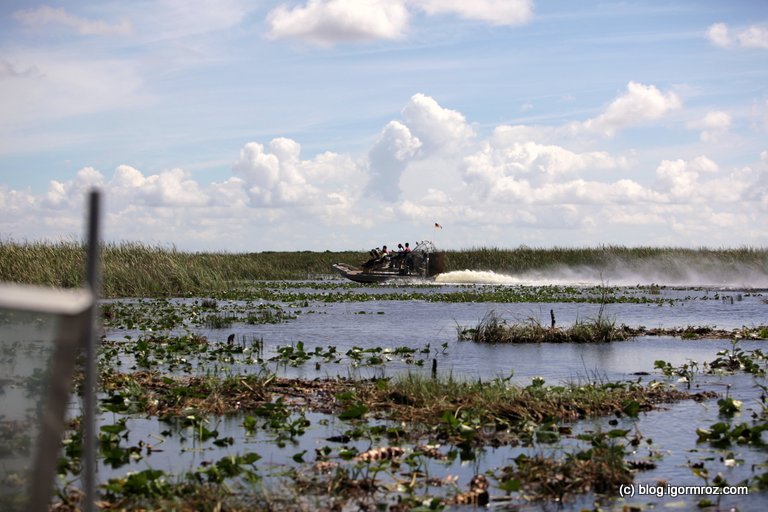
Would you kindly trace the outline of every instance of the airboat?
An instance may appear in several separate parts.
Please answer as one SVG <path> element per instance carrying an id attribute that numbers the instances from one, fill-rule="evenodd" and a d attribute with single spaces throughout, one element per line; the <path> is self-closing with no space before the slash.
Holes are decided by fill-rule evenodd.
<path id="1" fill-rule="evenodd" d="M 341 276 L 359 283 L 379 283 L 396 280 L 421 279 L 431 279 L 444 271 L 444 253 L 438 252 L 431 241 L 420 241 L 410 252 L 395 252 L 384 255 L 378 255 L 374 250 L 369 253 L 371 257 L 359 266 L 355 266 L 345 263 L 337 263 L 332 266 Z"/>

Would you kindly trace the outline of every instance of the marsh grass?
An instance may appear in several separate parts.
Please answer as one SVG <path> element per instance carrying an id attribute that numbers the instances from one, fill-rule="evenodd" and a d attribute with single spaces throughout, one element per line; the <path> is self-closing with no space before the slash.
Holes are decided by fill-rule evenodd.
<path id="1" fill-rule="evenodd" d="M 145 371 L 127 374 L 112 372 L 102 374 L 102 385 L 108 397 L 104 402 L 108 411 L 123 413 L 139 413 L 162 416 L 181 415 L 183 411 L 193 410 L 208 414 L 231 414 L 237 412 L 235 404 L 242 404 L 243 409 L 254 409 L 269 401 L 267 386 L 274 377 L 266 373 L 243 376 L 233 376 L 223 377 L 211 375 L 196 377 L 181 377 L 173 378 Z"/>
<path id="2" fill-rule="evenodd" d="M 634 335 L 632 330 L 623 325 L 617 327 L 613 321 L 607 319 L 601 313 L 594 320 L 578 321 L 572 326 L 568 328 L 551 327 L 542 325 L 537 319 L 530 318 L 527 323 L 521 323 L 509 324 L 498 316 L 494 311 L 489 311 L 474 328 L 457 327 L 459 341 L 465 340 L 481 343 L 601 343 L 613 341 L 621 341 L 629 339 Z"/>
<path id="3" fill-rule="evenodd" d="M 231 253 L 223 252 L 182 252 L 173 247 L 153 246 L 141 243 L 108 243 L 102 247 L 103 273 L 103 294 L 107 297 L 150 297 L 207 295 L 228 290 L 245 282 L 260 280 L 304 279 L 332 273 L 331 264 L 341 261 L 364 261 L 364 252 L 312 252 L 308 251 L 294 252 Z M 83 245 L 74 241 L 51 242 L 18 242 L 3 240 L 0 244 L 0 281 L 15 282 L 68 288 L 80 286 L 84 282 L 85 250 Z"/>
<path id="4" fill-rule="evenodd" d="M 511 385 L 504 379 L 498 378 L 487 382 L 460 380 L 451 377 L 429 378 L 420 374 L 410 373 L 378 385 L 370 387 L 367 394 L 362 390 L 358 393 L 372 408 L 381 407 L 390 409 L 393 419 L 431 424 L 440 418 L 445 418 L 446 413 L 458 416 L 464 411 L 477 417 L 480 422 L 489 422 L 507 427 L 532 421 L 537 423 L 549 418 L 565 421 L 573 421 L 590 416 L 613 414 L 635 416 L 639 410 L 652 410 L 656 404 L 690 398 L 692 395 L 660 386 L 643 386 L 632 383 L 604 383 L 596 382 L 580 385 L 544 386 L 542 381 L 537 381 L 528 386 Z"/>
<path id="5" fill-rule="evenodd" d="M 357 264 L 365 260 L 367 250 L 351 251 L 314 251 L 241 253 L 217 252 L 183 252 L 172 246 L 151 245 L 138 242 L 106 243 L 102 249 L 103 265 L 103 294 L 108 297 L 148 297 L 206 295 L 225 291 L 254 280 L 297 280 L 332 274 L 331 265 L 338 262 Z M 606 246 L 595 248 L 531 248 L 522 246 L 514 249 L 479 248 L 445 251 L 445 272 L 457 270 L 490 270 L 500 273 L 546 272 L 565 267 L 588 267 L 609 275 L 620 270 L 648 270 L 671 277 L 687 276 L 690 271 L 717 274 L 729 269 L 734 272 L 750 271 L 768 276 L 768 249 L 746 247 L 731 249 L 698 249 Z M 85 250 L 83 244 L 75 241 L 43 242 L 21 242 L 0 239 L 0 280 L 60 287 L 79 287 L 84 279 Z"/>
<path id="6" fill-rule="evenodd" d="M 427 424 L 445 423 L 446 413 L 467 420 L 471 416 L 479 421 L 510 425 L 529 421 L 540 422 L 547 418 L 570 421 L 606 414 L 624 414 L 632 416 L 641 410 L 652 410 L 656 404 L 692 398 L 696 396 L 662 386 L 643 386 L 633 383 L 593 383 L 549 386 L 537 381 L 528 386 L 512 385 L 505 379 L 498 378 L 487 382 L 455 379 L 450 376 L 432 378 L 419 374 L 408 373 L 390 380 L 362 381 L 334 379 L 316 380 L 278 378 L 267 372 L 245 376 L 163 377 L 153 372 L 113 373 L 102 375 L 104 390 L 120 408 L 130 402 L 132 409 L 113 411 L 155 415 L 178 414 L 190 408 L 206 413 L 231 414 L 253 411 L 282 396 L 287 400 L 301 398 L 300 402 L 309 409 L 324 412 L 335 411 L 342 413 L 349 410 L 350 404 L 360 405 L 371 411 L 387 411 L 391 419 Z"/>
<path id="7" fill-rule="evenodd" d="M 525 489 L 527 497 L 533 501 L 555 500 L 562 503 L 570 496 L 591 491 L 606 495 L 615 495 L 620 485 L 632 483 L 633 475 L 625 461 L 625 447 L 619 442 L 606 435 L 595 435 L 590 449 L 567 455 L 561 458 L 546 457 L 540 454 L 532 456 L 521 455 L 514 459 L 515 464 L 502 469 L 503 481 L 513 481 Z"/>

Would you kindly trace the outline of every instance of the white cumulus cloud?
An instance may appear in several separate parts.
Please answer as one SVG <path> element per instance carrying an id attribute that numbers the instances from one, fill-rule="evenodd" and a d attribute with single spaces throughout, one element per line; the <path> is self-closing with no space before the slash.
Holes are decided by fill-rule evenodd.
<path id="1" fill-rule="evenodd" d="M 402 115 L 405 123 L 414 135 L 422 142 L 424 151 L 428 152 L 452 147 L 457 144 L 462 144 L 474 136 L 474 130 L 467 122 L 464 116 L 458 111 L 442 107 L 434 98 L 421 93 L 414 94 L 403 110 Z"/>
<path id="2" fill-rule="evenodd" d="M 545 183 L 560 179 L 564 176 L 586 170 L 614 169 L 622 167 L 627 164 L 623 158 L 616 158 L 605 152 L 589 152 L 579 153 L 554 144 L 544 144 L 531 140 L 520 141 L 520 130 L 516 127 L 501 126 L 496 129 L 492 138 L 484 142 L 481 150 L 464 158 L 463 177 L 469 183 L 479 186 L 481 195 L 497 195 L 501 190 L 505 194 L 511 194 L 518 198 L 522 198 L 530 194 L 529 183 Z M 525 183 L 519 178 L 525 178 Z"/>
<path id="3" fill-rule="evenodd" d="M 129 198 L 130 202 L 142 204 L 149 206 L 205 206 L 209 201 L 208 196 L 196 181 L 192 179 L 187 171 L 177 168 L 167 170 L 155 175 L 146 176 L 140 171 L 128 165 L 121 165 L 116 170 L 107 188 L 118 198 Z"/>
<path id="4" fill-rule="evenodd" d="M 608 136 L 614 135 L 617 130 L 627 127 L 662 118 L 671 111 L 680 108 L 683 103 L 675 92 L 671 91 L 663 93 L 655 85 L 646 85 L 632 81 L 627 84 L 627 92 L 612 101 L 603 113 L 595 118 L 586 121 L 575 127 L 591 131 L 596 131 Z"/>
<path id="5" fill-rule="evenodd" d="M 688 123 L 688 128 L 701 130 L 700 138 L 704 142 L 715 142 L 723 136 L 727 132 L 731 125 L 732 121 L 731 115 L 726 112 L 720 111 L 710 111 L 701 119 Z"/>
<path id="6" fill-rule="evenodd" d="M 657 190 L 666 196 L 671 203 L 679 204 L 698 205 L 704 203 L 722 203 L 737 202 L 748 190 L 754 182 L 754 178 L 751 172 L 734 171 L 727 174 L 722 173 L 718 164 L 709 158 L 703 155 L 690 160 L 679 159 L 673 160 L 663 160 L 656 169 Z"/>
<path id="7" fill-rule="evenodd" d="M 279 5 L 268 13 L 266 21 L 269 28 L 266 36 L 272 39 L 294 38 L 306 40 L 322 46 L 331 46 L 340 42 L 375 40 L 390 40 L 402 38 L 408 30 L 412 10 L 420 10 L 430 15 L 452 14 L 465 19 L 475 20 L 497 25 L 518 25 L 526 23 L 533 18 L 533 0 L 476 0 L 472 2 L 461 0 L 308 0 L 304 3 L 296 6 Z"/>
<path id="8" fill-rule="evenodd" d="M 400 195 L 400 178 L 409 160 L 413 158 L 422 145 L 421 141 L 413 135 L 408 127 L 397 121 L 391 121 L 384 128 L 369 153 L 370 175 L 370 181 L 367 189 L 370 194 L 389 201 L 397 200 Z"/>
<path id="9" fill-rule="evenodd" d="M 362 188 L 364 180 L 364 175 L 359 166 L 350 156 L 327 152 L 322 153 L 310 160 L 300 159 L 301 146 L 295 141 L 287 138 L 276 138 L 269 143 L 267 148 L 256 142 L 250 142 L 243 147 L 237 160 L 233 166 L 233 171 L 239 179 L 249 198 L 251 206 L 277 207 L 290 205 L 309 208 L 325 208 L 329 206 L 345 206 L 340 196 L 356 197 Z"/>
<path id="10" fill-rule="evenodd" d="M 105 181 L 103 175 L 97 170 L 92 167 L 86 167 L 79 170 L 76 175 L 74 180 L 66 182 L 62 182 L 55 180 L 51 181 L 48 191 L 45 197 L 45 203 L 47 207 L 66 209 L 71 208 L 84 198 L 88 190 L 94 187 L 102 187 Z"/>
<path id="11" fill-rule="evenodd" d="M 310 0 L 305 4 L 291 8 L 281 5 L 272 10 L 267 17 L 269 28 L 268 37 L 276 39 L 283 38 L 300 38 L 322 45 L 331 45 L 338 42 L 380 39 L 397 39 L 403 35 L 408 26 L 409 14 L 403 3 L 399 1 L 383 0 Z"/>

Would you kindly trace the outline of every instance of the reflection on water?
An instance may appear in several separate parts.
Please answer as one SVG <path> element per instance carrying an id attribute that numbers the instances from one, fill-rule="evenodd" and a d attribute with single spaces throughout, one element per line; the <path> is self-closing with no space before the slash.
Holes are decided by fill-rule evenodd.
<path id="1" fill-rule="evenodd" d="M 46 395 L 50 359 L 53 352 L 53 336 L 56 319 L 44 315 L 2 311 L 0 319 L 0 510 L 25 510 L 26 489 L 38 439 L 41 414 Z"/>

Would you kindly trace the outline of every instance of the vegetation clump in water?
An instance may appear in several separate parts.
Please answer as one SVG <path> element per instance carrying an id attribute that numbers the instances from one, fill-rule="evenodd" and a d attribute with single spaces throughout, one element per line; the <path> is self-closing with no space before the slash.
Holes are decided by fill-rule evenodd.
<path id="1" fill-rule="evenodd" d="M 509 324 L 492 310 L 473 328 L 458 328 L 458 337 L 460 341 L 466 340 L 481 343 L 601 343 L 626 340 L 635 336 L 633 330 L 623 325 L 617 327 L 614 322 L 608 320 L 601 315 L 594 320 L 584 322 L 579 320 L 570 328 L 547 327 L 534 318 L 523 324 Z"/>
<path id="2" fill-rule="evenodd" d="M 189 410 L 221 415 L 244 414 L 271 409 L 276 402 L 315 411 L 338 414 L 341 419 L 362 418 L 372 414 L 394 420 L 435 427 L 443 439 L 464 439 L 470 431 L 472 440 L 480 444 L 519 441 L 518 430 L 545 421 L 572 422 L 588 417 L 615 414 L 635 417 L 640 411 L 647 411 L 662 403 L 686 399 L 703 399 L 711 396 L 705 393 L 689 394 L 665 386 L 630 383 L 590 383 L 581 385 L 546 386 L 538 379 L 527 386 L 510 385 L 507 380 L 498 378 L 487 382 L 473 382 L 446 377 L 434 379 L 411 373 L 396 378 L 369 380 L 319 379 L 313 380 L 280 378 L 268 373 L 219 377 L 162 377 L 151 372 L 136 372 L 131 374 L 115 373 L 104 375 L 104 386 L 108 396 L 104 401 L 112 412 L 137 413 L 162 416 L 180 415 Z"/>
<path id="3" fill-rule="evenodd" d="M 625 459 L 631 442 L 624 444 L 618 440 L 627 435 L 628 431 L 616 429 L 605 433 L 584 434 L 583 438 L 590 441 L 591 445 L 588 449 L 566 454 L 563 458 L 546 457 L 540 454 L 530 456 L 523 454 L 514 459 L 514 465 L 502 468 L 501 473 L 502 486 L 525 490 L 529 500 L 534 501 L 550 500 L 554 498 L 558 502 L 563 503 L 567 497 L 588 492 L 593 492 L 604 495 L 616 494 L 620 486 L 632 483 L 634 478 L 633 473 Z"/>

